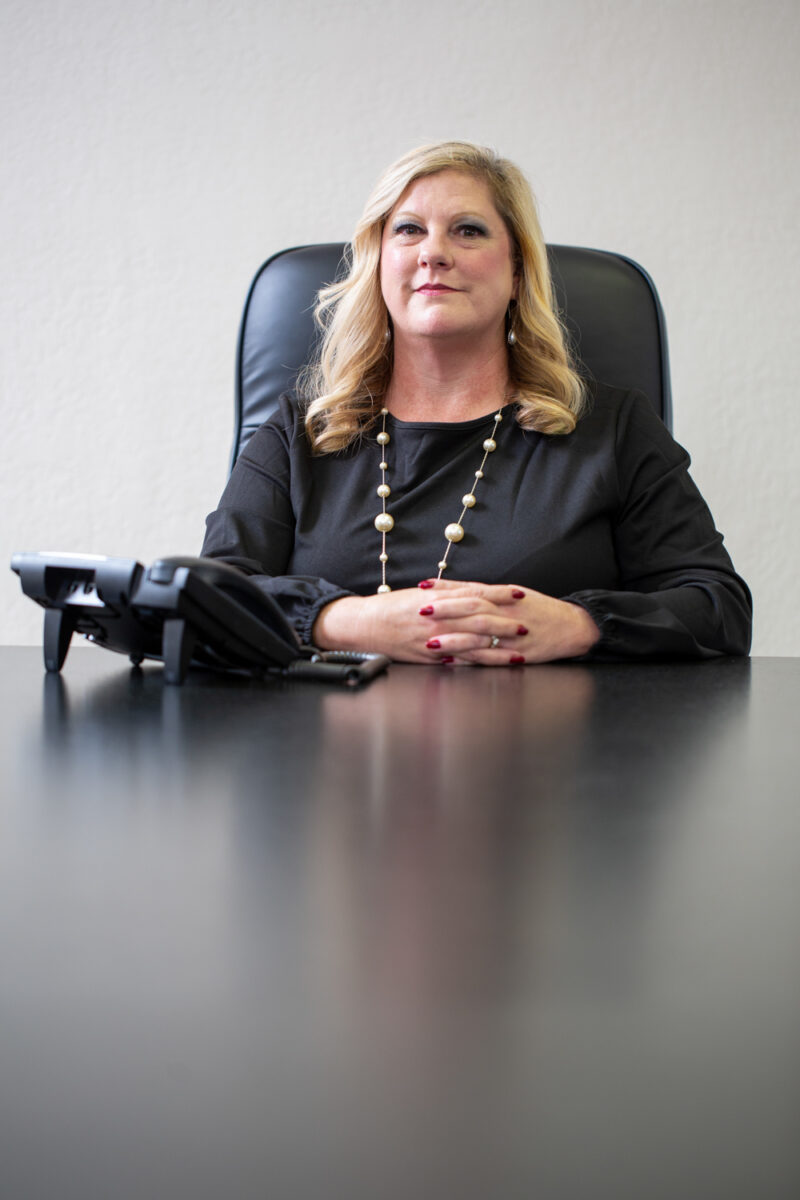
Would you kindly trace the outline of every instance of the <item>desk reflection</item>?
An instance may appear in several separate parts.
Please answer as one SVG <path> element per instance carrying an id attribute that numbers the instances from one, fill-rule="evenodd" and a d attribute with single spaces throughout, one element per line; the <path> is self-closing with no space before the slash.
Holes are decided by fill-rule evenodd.
<path id="1" fill-rule="evenodd" d="M 606 996 L 640 988 L 652 890 L 666 846 L 653 813 L 663 802 L 673 823 L 709 761 L 724 756 L 739 735 L 735 716 L 745 711 L 750 664 L 727 661 L 688 675 L 680 665 L 650 671 L 651 693 L 643 699 L 635 668 L 558 665 L 515 671 L 447 671 L 397 667 L 361 693 L 282 681 L 266 683 L 199 675 L 181 689 L 162 687 L 159 671 L 123 672 L 73 695 L 69 677 L 45 678 L 42 729 L 29 740 L 26 771 L 39 775 L 40 820 L 57 812 L 74 826 L 107 823 L 112 812 L 131 846 L 153 816 L 162 821 L 162 836 L 185 850 L 175 873 L 190 888 L 215 889 L 202 903 L 230 933 L 229 956 L 241 947 L 242 986 L 276 987 L 252 954 L 253 939 L 281 948 L 286 996 L 325 996 L 325 1021 L 361 1022 L 380 1012 L 402 1039 L 402 1030 L 438 1036 L 435 1012 L 446 1019 L 453 1006 L 501 1000 L 522 987 L 553 996 Z M 200 875 L 200 830 L 214 873 Z"/>

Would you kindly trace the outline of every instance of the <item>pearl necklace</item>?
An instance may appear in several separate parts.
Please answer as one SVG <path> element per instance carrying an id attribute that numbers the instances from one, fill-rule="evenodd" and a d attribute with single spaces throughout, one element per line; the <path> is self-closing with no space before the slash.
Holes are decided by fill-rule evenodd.
<path id="1" fill-rule="evenodd" d="M 386 481 L 386 473 L 389 468 L 385 447 L 390 443 L 390 436 L 386 430 L 386 418 L 389 410 L 385 407 L 381 409 L 382 427 L 377 436 L 377 441 L 382 451 L 380 466 L 381 482 L 376 491 L 382 502 L 382 510 L 374 519 L 375 528 L 381 535 L 381 551 L 379 558 L 381 565 L 381 582 L 376 593 L 389 593 L 391 589 L 386 580 L 386 571 L 388 560 L 386 536 L 394 527 L 394 519 L 386 508 L 386 500 L 391 494 L 391 489 Z M 475 506 L 477 484 L 484 476 L 484 468 L 489 455 L 497 448 L 496 437 L 497 429 L 503 418 L 502 411 L 494 413 L 492 434 L 482 442 L 484 454 L 479 469 L 474 472 L 474 481 L 470 491 L 461 497 L 462 509 L 458 521 L 447 525 L 444 531 L 446 546 L 443 558 L 439 562 L 437 579 L 441 579 L 443 571 L 448 568 L 448 557 L 453 544 L 461 541 L 464 536 L 463 520 L 467 511 Z"/>

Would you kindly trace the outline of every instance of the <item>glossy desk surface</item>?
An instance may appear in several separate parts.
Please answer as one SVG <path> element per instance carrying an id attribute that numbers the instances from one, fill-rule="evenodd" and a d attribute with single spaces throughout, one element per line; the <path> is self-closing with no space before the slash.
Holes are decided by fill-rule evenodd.
<path id="1" fill-rule="evenodd" d="M 60 677 L 44 677 L 38 648 L 1 651 L 3 793 L 0 811 L 0 1191 L 11 1198 L 36 1198 L 533 1197 L 537 1200 L 796 1200 L 800 1178 L 800 659 L 723 660 L 702 664 L 465 670 L 397 666 L 361 693 L 313 683 L 254 682 L 194 673 L 182 689 L 164 687 L 155 664 L 135 673 L 112 653 L 75 647 Z"/>

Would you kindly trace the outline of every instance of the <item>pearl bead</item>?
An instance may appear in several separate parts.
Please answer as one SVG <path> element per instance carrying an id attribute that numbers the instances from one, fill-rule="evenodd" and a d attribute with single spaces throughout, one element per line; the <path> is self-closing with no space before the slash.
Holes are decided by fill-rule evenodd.
<path id="1" fill-rule="evenodd" d="M 389 513 L 379 513 L 374 520 L 374 525 L 377 530 L 382 533 L 390 532 L 394 526 L 394 519 Z"/>
<path id="2" fill-rule="evenodd" d="M 483 443 L 483 449 L 487 452 L 493 452 L 496 448 L 496 441 L 492 438 L 487 438 Z"/>
<path id="3" fill-rule="evenodd" d="M 449 565 L 447 561 L 443 559 L 439 561 L 437 565 L 440 570 L 446 570 Z"/>
<path id="4" fill-rule="evenodd" d="M 381 484 L 376 489 L 378 497 L 385 498 L 391 494 L 391 490 L 389 486 L 385 484 Z"/>
<path id="5" fill-rule="evenodd" d="M 388 469 L 388 464 L 386 461 L 382 461 L 379 465 L 380 470 L 385 471 Z"/>
<path id="6" fill-rule="evenodd" d="M 448 541 L 456 543 L 461 541 L 464 535 L 464 529 L 459 523 L 452 523 L 447 525 L 444 532 L 445 536 Z"/>
<path id="7" fill-rule="evenodd" d="M 462 505 L 467 508 L 472 508 L 476 503 L 476 499 L 475 495 L 471 493 L 466 493 L 462 498 Z"/>
<path id="8" fill-rule="evenodd" d="M 389 414 L 388 413 L 388 408 L 384 407 L 380 410 L 380 415 L 384 416 Z"/>
<path id="9" fill-rule="evenodd" d="M 497 411 L 499 412 L 495 415 L 495 419 L 499 424 L 503 419 L 503 415 L 501 411 Z"/>
<path id="10" fill-rule="evenodd" d="M 388 555 L 385 553 L 381 553 L 379 556 L 379 561 L 384 564 L 388 562 Z"/>
<path id="11" fill-rule="evenodd" d="M 478 469 L 474 474 L 476 479 L 481 479 L 485 476 L 483 470 Z"/>
<path id="12" fill-rule="evenodd" d="M 384 431 L 381 431 L 377 436 L 377 442 L 381 445 L 387 445 L 390 441 L 390 435 Z"/>
<path id="13" fill-rule="evenodd" d="M 391 587 L 387 584 L 382 584 L 378 586 L 377 591 L 378 594 L 383 594 L 391 592 Z"/>

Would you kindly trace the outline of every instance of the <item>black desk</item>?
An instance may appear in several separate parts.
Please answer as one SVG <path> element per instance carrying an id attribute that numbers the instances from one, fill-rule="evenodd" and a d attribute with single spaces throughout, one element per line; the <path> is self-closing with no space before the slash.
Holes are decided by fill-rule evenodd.
<path id="1" fill-rule="evenodd" d="M 2 651 L 3 792 L 0 839 L 0 1191 L 15 1200 L 93 1198 L 524 1197 L 539 1200 L 796 1200 L 800 1185 L 800 660 L 779 659 L 643 666 L 566 666 L 497 671 L 398 667 L 360 694 L 315 684 L 254 683 L 194 674 L 183 689 L 164 688 L 155 665 L 133 674 L 120 657 L 76 646 L 61 678 L 42 676 L 38 648 Z"/>

